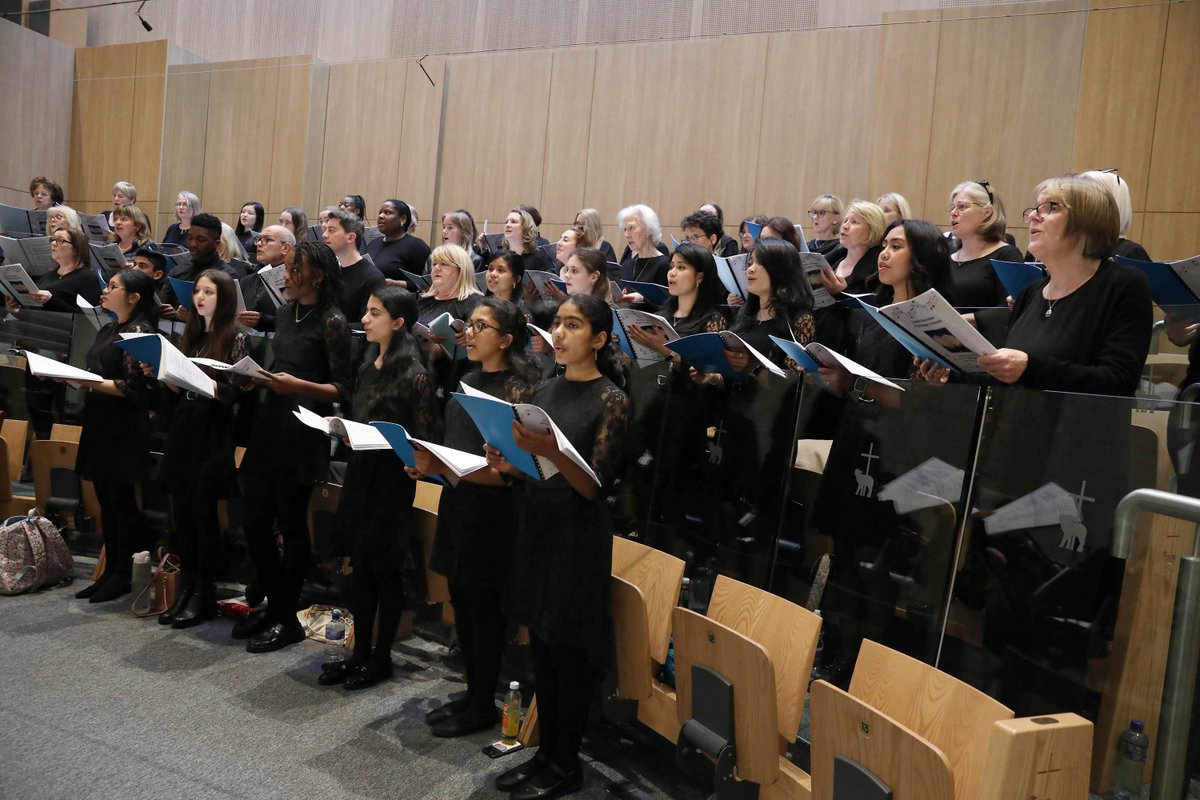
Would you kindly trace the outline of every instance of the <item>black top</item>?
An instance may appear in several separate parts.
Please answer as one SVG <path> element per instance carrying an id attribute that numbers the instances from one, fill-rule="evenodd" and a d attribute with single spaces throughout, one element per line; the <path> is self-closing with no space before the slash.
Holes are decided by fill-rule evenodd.
<path id="1" fill-rule="evenodd" d="M 865 317 L 862 321 L 862 325 L 853 355 L 855 361 L 885 378 L 902 379 L 909 378 L 913 368 L 913 357 L 906 348 L 871 317 Z"/>
<path id="2" fill-rule="evenodd" d="M 240 283 L 239 289 L 242 293 L 245 306 L 248 311 L 257 311 L 260 315 L 260 321 L 254 328 L 261 332 L 275 331 L 275 320 L 277 309 L 266 286 L 262 277 L 256 273 Z M 260 269 L 266 265 L 258 265 Z"/>
<path id="3" fill-rule="evenodd" d="M 370 255 L 377 269 L 388 279 L 403 280 L 400 270 L 404 270 L 418 275 L 423 273 L 426 262 L 431 253 L 431 248 L 422 240 L 410 234 L 393 241 L 387 241 L 382 237 L 375 238 L 368 243 L 366 253 Z"/>
<path id="4" fill-rule="evenodd" d="M 435 392 L 440 405 L 444 405 L 450 393 L 457 390 L 458 382 L 471 367 L 471 362 L 465 359 L 451 360 L 439 345 L 436 349 L 430 348 L 429 367 L 435 382 Z M 455 319 L 467 321 L 483 295 L 475 293 L 460 301 L 456 299 L 444 300 L 422 296 L 418 297 L 418 321 L 426 325 L 441 314 L 447 312 Z M 454 342 L 447 342 L 446 346 L 453 350 Z"/>
<path id="5" fill-rule="evenodd" d="M 278 395 L 268 389 L 255 417 L 256 422 L 242 465 L 242 471 L 248 474 L 277 476 L 303 483 L 316 483 L 326 479 L 328 470 L 329 445 L 327 436 L 300 423 L 292 412 L 301 405 L 321 416 L 333 415 L 333 403 L 295 395 Z M 276 317 L 276 336 L 274 344 L 274 363 L 267 368 L 274 372 L 285 372 L 295 377 L 318 384 L 331 384 L 336 388 L 339 401 L 343 402 L 349 397 L 350 373 L 350 337 L 346 320 L 335 306 L 322 312 L 315 307 L 290 302 L 281 306 Z"/>
<path id="6" fill-rule="evenodd" d="M 954 291 L 954 297 L 952 301 L 957 308 L 982 308 L 1006 305 L 1007 293 L 991 265 L 993 259 L 1002 261 L 1019 262 L 1024 260 L 1020 250 L 1011 245 L 1005 244 L 996 250 L 982 257 L 962 262 L 951 260 L 951 274 Z"/>
<path id="7" fill-rule="evenodd" d="M 370 296 L 375 292 L 387 285 L 384 275 L 365 258 L 348 267 L 343 267 L 341 273 L 341 292 L 338 305 L 350 325 L 357 325 L 363 316 Z"/>
<path id="8" fill-rule="evenodd" d="M 631 255 L 621 261 L 620 268 L 621 280 L 652 283 L 662 285 L 667 285 L 667 275 L 670 269 L 670 258 L 667 254 L 647 258 Z"/>
<path id="9" fill-rule="evenodd" d="M 443 488 L 438 509 L 438 531 L 434 543 L 431 566 L 453 583 L 474 588 L 502 589 L 508 578 L 510 556 L 516 532 L 516 513 L 513 488 L 505 486 L 486 486 L 462 480 L 454 487 Z M 532 388 L 511 370 L 487 373 L 478 370 L 466 373 L 461 382 L 488 394 L 511 403 L 522 403 Z M 444 444 L 461 451 L 482 456 L 484 440 L 470 417 L 454 398 L 446 406 Z"/>
<path id="10" fill-rule="evenodd" d="M 760 353 L 779 365 L 783 365 L 789 360 L 783 352 L 769 337 L 773 335 L 782 339 L 792 339 L 802 345 L 806 345 L 814 340 L 816 329 L 814 318 L 811 313 L 804 313 L 790 323 L 786 320 L 777 317 L 765 320 L 749 320 L 740 316 L 731 328 L 741 339 Z M 749 369 L 756 370 L 757 362 L 751 358 Z"/>
<path id="11" fill-rule="evenodd" d="M 673 316 L 668 320 L 677 333 L 682 337 L 705 332 L 717 332 L 727 329 L 727 323 L 725 318 L 719 309 L 714 308 L 705 313 L 698 313 L 694 311 L 686 317 Z"/>
<path id="12" fill-rule="evenodd" d="M 599 245 L 598 248 L 603 254 L 607 262 L 613 263 L 617 263 L 615 251 L 611 244 L 606 240 L 602 240 Z"/>
<path id="13" fill-rule="evenodd" d="M 716 255 L 727 258 L 738 254 L 740 250 L 740 246 L 738 241 L 729 235 L 722 233 L 716 248 Z"/>
<path id="14" fill-rule="evenodd" d="M 95 270 L 87 266 L 83 266 L 63 275 L 57 272 L 48 272 L 36 277 L 35 282 L 38 288 L 51 293 L 51 299 L 43 306 L 47 310 L 74 313 L 80 311 L 75 298 L 81 296 L 93 306 L 99 305 L 101 288 L 98 275 Z"/>
<path id="15" fill-rule="evenodd" d="M 249 228 L 238 238 L 250 261 L 253 262 L 256 251 L 256 243 L 260 234 Z"/>
<path id="16" fill-rule="evenodd" d="M 161 244 L 176 244 L 185 247 L 187 246 L 187 232 L 182 229 L 179 223 L 171 224 L 161 240 Z"/>
<path id="17" fill-rule="evenodd" d="M 115 343 L 121 333 L 154 333 L 154 328 L 148 321 L 132 319 L 123 324 L 113 322 L 100 330 L 86 358 L 86 369 L 106 379 L 113 379 L 122 396 L 92 392 L 86 393 L 82 417 L 82 430 L 77 451 L 76 472 L 82 479 L 126 484 L 138 481 L 142 476 L 148 461 L 151 433 L 148 411 L 155 382 L 144 376 L 140 363 L 136 358 L 117 347 Z"/>
<path id="18" fill-rule="evenodd" d="M 1018 383 L 1023 386 L 1048 390 L 1123 396 L 1133 396 L 1149 350 L 1153 319 L 1152 302 L 1147 279 L 1141 271 L 1105 259 L 1093 277 L 1069 295 L 1050 303 L 1041 294 L 1049 278 L 1031 283 L 1016 297 L 1006 347 L 1026 352 L 1029 357 L 1028 364 Z"/>
<path id="19" fill-rule="evenodd" d="M 807 241 L 810 252 L 817 253 L 827 256 L 840 246 L 840 241 L 836 238 L 831 239 L 819 240 L 816 239 Z"/>
<path id="20" fill-rule="evenodd" d="M 1138 243 L 1122 237 L 1114 249 L 1114 255 L 1119 255 L 1126 258 L 1148 262 L 1152 260 L 1145 249 Z"/>
<path id="21" fill-rule="evenodd" d="M 194 260 L 188 264 L 174 266 L 169 273 L 169 277 L 187 281 L 194 283 L 203 272 L 209 269 L 218 269 L 237 280 L 239 276 L 236 270 L 226 263 L 215 252 L 209 260 L 201 262 Z M 164 282 L 160 294 L 162 302 L 173 306 L 178 304 L 178 299 L 169 280 Z"/>
<path id="22" fill-rule="evenodd" d="M 602 487 L 591 500 L 584 499 L 559 473 L 544 481 L 523 481 L 519 507 L 515 552 L 505 597 L 505 609 L 512 621 L 528 626 L 539 638 L 548 643 L 587 647 L 603 635 L 608 609 L 608 589 L 611 575 L 612 527 L 606 498 L 607 490 L 624 469 L 624 448 L 631 425 L 630 397 L 603 376 L 589 381 L 570 381 L 561 376 L 539 384 L 528 401 L 544 409 L 600 479 Z"/>
<path id="23" fill-rule="evenodd" d="M 854 267 L 849 277 L 845 279 L 847 283 L 846 293 L 857 294 L 869 291 L 868 282 L 873 282 L 878 270 L 878 258 L 882 251 L 882 245 L 878 245 L 867 250 Z M 826 258 L 832 269 L 836 272 L 838 267 L 847 256 L 847 250 L 840 243 L 827 254 Z"/>

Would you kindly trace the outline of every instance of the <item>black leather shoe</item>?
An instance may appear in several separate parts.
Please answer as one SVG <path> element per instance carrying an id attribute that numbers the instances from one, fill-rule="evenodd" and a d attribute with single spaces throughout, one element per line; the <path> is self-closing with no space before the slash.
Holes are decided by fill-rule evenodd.
<path id="1" fill-rule="evenodd" d="M 294 622 L 290 624 L 278 623 L 272 625 L 250 639 L 247 646 L 247 651 L 251 653 L 263 653 L 276 651 L 292 644 L 302 641 L 306 638 L 304 630 L 298 623 Z"/>
<path id="2" fill-rule="evenodd" d="M 456 738 L 480 731 L 493 728 L 498 724 L 499 718 L 494 709 L 492 714 L 483 714 L 473 709 L 468 709 L 460 713 L 449 717 L 437 722 L 431 726 L 431 731 L 434 736 L 442 738 Z"/>
<path id="3" fill-rule="evenodd" d="M 100 603 L 112 601 L 131 592 L 131 583 L 130 579 L 121 577 L 115 577 L 109 581 L 102 583 L 97 589 L 89 598 L 89 603 Z"/>
<path id="4" fill-rule="evenodd" d="M 460 713 L 468 708 L 470 701 L 468 697 L 463 697 L 444 704 L 427 712 L 424 719 L 426 724 L 431 725 L 446 719 Z"/>
<path id="5" fill-rule="evenodd" d="M 339 684 L 344 682 L 349 672 L 353 669 L 360 665 L 348 659 L 324 666 L 317 680 L 319 685 L 327 686 Z"/>
<path id="6" fill-rule="evenodd" d="M 191 595 L 183 609 L 175 615 L 171 623 L 172 629 L 186 629 L 199 625 L 206 621 L 216 618 L 218 612 L 214 594 L 203 591 L 198 591 Z"/>
<path id="7" fill-rule="evenodd" d="M 74 596 L 78 599 L 88 599 L 97 591 L 101 588 L 105 581 L 111 578 L 111 573 L 105 572 L 94 582 L 76 592 Z"/>
<path id="8" fill-rule="evenodd" d="M 511 791 L 523 784 L 531 778 L 545 770 L 549 764 L 549 757 L 543 755 L 540 749 L 532 758 L 521 764 L 500 774 L 495 780 L 495 787 L 501 791 Z"/>
<path id="9" fill-rule="evenodd" d="M 549 764 L 547 768 L 535 775 L 510 793 L 510 800 L 547 800 L 564 796 L 579 791 L 582 787 L 583 779 L 581 766 L 565 772 L 555 764 Z"/>
<path id="10" fill-rule="evenodd" d="M 174 623 L 175 619 L 187 606 L 193 594 L 193 587 L 185 585 L 181 587 L 172 605 L 158 617 L 159 624 L 166 625 L 170 625 Z"/>
<path id="11" fill-rule="evenodd" d="M 355 690 L 366 689 L 392 677 L 394 668 L 390 659 L 385 662 L 373 661 L 354 667 L 348 671 L 344 682 L 344 688 L 351 691 Z"/>
<path id="12" fill-rule="evenodd" d="M 253 612 L 245 618 L 239 621 L 233 626 L 231 636 L 235 639 L 247 639 L 264 630 L 271 624 L 266 609 L 261 609 Z"/>

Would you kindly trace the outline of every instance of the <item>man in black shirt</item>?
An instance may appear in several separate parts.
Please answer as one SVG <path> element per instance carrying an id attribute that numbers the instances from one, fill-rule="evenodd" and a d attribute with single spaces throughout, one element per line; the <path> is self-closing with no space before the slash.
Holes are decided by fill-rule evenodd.
<path id="1" fill-rule="evenodd" d="M 220 258 L 217 248 L 222 232 L 221 221 L 212 214 L 202 213 L 193 217 L 188 233 L 188 249 L 191 260 L 190 264 L 180 264 L 169 272 L 169 277 L 194 283 L 205 270 L 218 269 L 236 280 L 238 276 L 236 271 Z M 190 315 L 189 310 L 180 305 L 169 279 L 162 288 L 164 303 L 176 307 L 170 318 L 186 322 Z"/>
<path id="2" fill-rule="evenodd" d="M 368 299 L 373 293 L 387 285 L 385 277 L 370 260 L 359 253 L 358 244 L 364 229 L 362 220 L 350 211 L 338 208 L 330 211 L 323 230 L 323 240 L 334 252 L 342 268 L 339 306 L 351 326 L 358 325 L 365 312 Z"/>
<path id="3" fill-rule="evenodd" d="M 288 261 L 296 246 L 296 239 L 292 232 L 280 225 L 271 225 L 264 228 L 256 242 L 256 259 L 260 268 L 260 272 L 248 278 L 241 286 L 245 306 L 247 310 L 238 313 L 238 323 L 262 332 L 274 331 L 274 325 L 276 306 L 264 284 L 261 273 L 263 269 L 279 267 Z"/>

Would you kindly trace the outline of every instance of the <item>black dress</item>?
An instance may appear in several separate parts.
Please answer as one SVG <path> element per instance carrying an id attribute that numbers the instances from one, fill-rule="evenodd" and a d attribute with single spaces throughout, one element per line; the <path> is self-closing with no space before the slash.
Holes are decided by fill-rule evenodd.
<path id="1" fill-rule="evenodd" d="M 154 327 L 146 320 L 131 319 L 123 324 L 113 322 L 99 331 L 86 359 L 86 369 L 106 379 L 113 379 L 123 395 L 119 397 L 97 392 L 87 392 L 82 415 L 82 430 L 77 451 L 76 472 L 81 479 L 110 483 L 133 484 L 140 480 L 147 466 L 151 435 L 148 411 L 151 401 L 149 382 L 143 374 L 139 361 L 115 345 L 120 333 L 154 333 Z"/>
<path id="2" fill-rule="evenodd" d="M 982 257 L 962 262 L 951 260 L 951 274 L 954 290 L 954 303 L 957 308 L 968 309 L 993 307 L 1006 305 L 1007 292 L 1002 285 L 991 264 L 992 260 L 1019 262 L 1024 261 L 1021 252 L 1014 246 L 1005 244 L 996 250 Z"/>
<path id="3" fill-rule="evenodd" d="M 51 299 L 43 306 L 47 310 L 74 313 L 80 311 L 75 298 L 81 296 L 93 306 L 98 305 L 100 301 L 101 287 L 98 273 L 89 266 L 82 266 L 64 275 L 57 272 L 47 272 L 35 279 L 38 289 L 51 292 Z"/>
<path id="4" fill-rule="evenodd" d="M 606 625 L 611 570 L 612 528 L 605 494 L 623 467 L 625 439 L 631 423 L 629 396 L 604 376 L 588 381 L 570 381 L 560 376 L 538 386 L 528 401 L 545 410 L 600 479 L 602 487 L 590 501 L 582 497 L 560 473 L 544 481 L 523 482 L 518 508 L 517 537 L 505 607 L 509 619 L 529 627 L 543 643 L 585 648 L 603 635 Z"/>
<path id="5" fill-rule="evenodd" d="M 162 244 L 173 244 L 187 247 L 187 231 L 183 231 L 179 223 L 173 223 L 167 230 L 161 241 Z"/>
<path id="6" fill-rule="evenodd" d="M 621 281 L 632 281 L 667 285 L 667 274 L 670 268 L 670 255 L 660 255 L 648 258 L 632 255 L 621 262 Z"/>
<path id="7" fill-rule="evenodd" d="M 388 279 L 397 280 L 403 279 L 401 270 L 421 275 L 432 250 L 423 240 L 409 234 L 398 239 L 387 241 L 383 236 L 373 239 L 368 243 L 366 252 L 371 258 L 377 269 Z"/>

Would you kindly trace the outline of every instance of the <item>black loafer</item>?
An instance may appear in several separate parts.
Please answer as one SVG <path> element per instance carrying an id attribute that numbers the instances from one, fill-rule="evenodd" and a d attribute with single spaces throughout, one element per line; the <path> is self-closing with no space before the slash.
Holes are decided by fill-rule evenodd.
<path id="1" fill-rule="evenodd" d="M 247 646 L 247 651 L 251 653 L 263 653 L 276 651 L 289 645 L 305 640 L 305 633 L 302 627 L 297 623 L 288 624 L 276 623 L 250 639 Z"/>
<path id="2" fill-rule="evenodd" d="M 460 713 L 446 718 L 432 725 L 430 730 L 434 736 L 441 738 L 455 738 L 494 728 L 498 723 L 498 716 L 494 711 L 490 714 L 483 714 L 473 709 L 468 709 Z"/>
<path id="3" fill-rule="evenodd" d="M 349 670 L 344 680 L 344 688 L 351 691 L 369 688 L 393 676 L 393 666 L 390 660 L 384 662 L 370 661 Z"/>
<path id="4" fill-rule="evenodd" d="M 239 621 L 233 626 L 231 636 L 235 639 L 247 639 L 266 629 L 270 624 L 266 609 L 261 609 L 253 612 L 245 618 Z"/>
<path id="5" fill-rule="evenodd" d="M 555 764 L 549 764 L 547 768 L 535 775 L 510 793 L 510 800 L 548 800 L 577 792 L 583 787 L 582 769 L 577 767 L 569 771 L 564 771 Z"/>
<path id="6" fill-rule="evenodd" d="M 495 787 L 501 791 L 511 791 L 523 784 L 531 778 L 545 770 L 549 765 L 549 757 L 543 755 L 540 749 L 532 758 L 517 766 L 500 774 L 495 780 Z"/>
<path id="7" fill-rule="evenodd" d="M 468 697 L 463 697 L 444 704 L 427 712 L 424 719 L 426 724 L 431 725 L 446 719 L 460 713 L 468 708 L 470 702 Z"/>
<path id="8" fill-rule="evenodd" d="M 317 680 L 319 685 L 327 686 L 339 684 L 344 682 L 349 672 L 359 666 L 348 659 L 324 666 Z"/>

